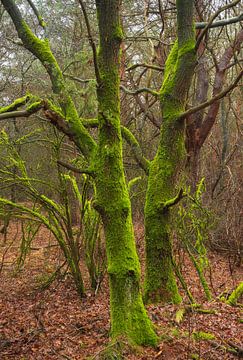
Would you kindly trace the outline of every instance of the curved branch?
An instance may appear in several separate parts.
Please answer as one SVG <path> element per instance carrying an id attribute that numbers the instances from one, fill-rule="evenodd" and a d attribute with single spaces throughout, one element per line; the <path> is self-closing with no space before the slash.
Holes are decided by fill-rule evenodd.
<path id="1" fill-rule="evenodd" d="M 190 109 L 189 109 L 183 113 L 177 118 L 180 119 L 181 119 L 193 114 L 194 113 L 207 107 L 214 103 L 222 98 L 235 88 L 242 77 L 243 75 L 243 69 L 236 78 L 234 82 L 228 87 L 224 90 L 209 100 Z"/>
<path id="2" fill-rule="evenodd" d="M 94 172 L 90 170 L 86 169 L 80 169 L 72 165 L 67 163 L 60 160 L 58 160 L 57 163 L 63 167 L 64 167 L 69 170 L 76 173 L 83 174 L 88 174 L 86 175 L 94 176 Z"/>
<path id="3" fill-rule="evenodd" d="M 94 79 L 90 79 L 92 78 L 88 79 L 82 79 L 74 76 L 70 74 L 64 74 L 64 77 L 66 77 L 72 80 L 83 84 L 88 83 L 92 81 L 97 81 Z"/>
<path id="4" fill-rule="evenodd" d="M 14 24 L 19 37 L 22 41 L 25 48 L 29 50 L 35 57 L 39 59 L 42 64 L 45 68 L 51 80 L 52 86 L 54 93 L 60 93 L 64 86 L 62 73 L 58 64 L 50 49 L 49 41 L 47 39 L 43 40 L 39 39 L 31 30 L 23 18 L 18 7 L 13 0 L 1 0 L 4 7 L 9 14 Z"/>
<path id="5" fill-rule="evenodd" d="M 65 115 L 65 120 L 68 124 L 66 126 L 73 135 L 73 139 L 75 138 L 79 148 L 85 157 L 89 158 L 96 147 L 96 143 L 95 141 L 83 126 L 80 120 L 74 103 L 69 94 L 69 90 L 65 85 L 64 78 L 60 68 L 51 50 L 48 39 L 42 40 L 37 37 L 31 30 L 27 24 L 23 19 L 19 9 L 14 0 L 1 0 L 2 4 L 9 14 L 13 22 L 18 33 L 19 38 L 22 40 L 24 47 L 30 51 L 35 57 L 39 59 L 42 64 L 45 68 L 51 80 L 53 91 L 55 94 L 59 95 L 58 99 L 59 105 Z"/>
<path id="6" fill-rule="evenodd" d="M 144 88 L 140 88 L 135 90 L 132 90 L 128 89 L 122 85 L 120 85 L 120 89 L 124 91 L 126 93 L 130 95 L 135 95 L 145 92 L 157 97 L 159 96 L 159 92 L 153 90 L 145 87 Z"/>

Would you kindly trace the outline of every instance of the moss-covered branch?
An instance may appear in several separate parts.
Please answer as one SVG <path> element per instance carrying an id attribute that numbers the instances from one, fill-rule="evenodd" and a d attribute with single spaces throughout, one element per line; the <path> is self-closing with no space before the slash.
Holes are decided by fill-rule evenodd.
<path id="1" fill-rule="evenodd" d="M 181 188 L 177 195 L 173 198 L 168 200 L 167 199 L 165 203 L 164 201 L 162 208 L 162 211 L 168 211 L 169 208 L 177 204 L 182 198 L 186 196 L 187 195 L 183 192 L 183 188 L 182 190 Z"/>
<path id="2" fill-rule="evenodd" d="M 29 94 L 15 100 L 10 104 L 6 106 L 2 107 L 0 107 L 0 114 L 16 111 L 18 108 L 24 105 L 29 101 L 32 96 L 32 95 Z"/>
<path id="3" fill-rule="evenodd" d="M 13 118 L 25 117 L 26 118 L 42 109 L 44 105 L 44 103 L 42 100 L 38 100 L 33 102 L 29 104 L 25 110 L 20 110 L 12 111 L 12 109 L 17 108 L 23 105 L 26 101 L 21 102 L 21 99 L 17 99 L 15 102 L 6 107 L 1 108 L 0 111 L 0 121 L 8 119 Z"/>
<path id="4" fill-rule="evenodd" d="M 1 0 L 4 7 L 9 14 L 14 24 L 19 37 L 22 41 L 25 48 L 29 50 L 36 58 L 38 58 L 46 70 L 50 78 L 52 84 L 53 92 L 58 95 L 57 101 L 63 115 L 63 117 L 69 124 L 70 130 L 83 140 L 79 142 L 79 148 L 86 158 L 91 157 L 96 145 L 94 140 L 82 124 L 79 118 L 77 111 L 64 80 L 62 72 L 51 50 L 49 42 L 47 38 L 43 39 L 39 39 L 31 30 L 27 23 L 23 19 L 20 11 L 14 0 Z"/>
<path id="5" fill-rule="evenodd" d="M 32 0 L 27 0 L 27 1 L 32 9 L 34 13 L 35 14 L 37 19 L 40 26 L 45 30 L 46 25 L 44 21 L 42 16 L 40 14 L 38 10 Z"/>
<path id="6" fill-rule="evenodd" d="M 131 95 L 137 95 L 144 92 L 147 93 L 148 93 L 156 97 L 160 96 L 159 95 L 159 92 L 156 91 L 149 88 L 147 88 L 145 87 L 134 90 L 131 90 L 122 85 L 120 85 L 121 90 L 125 92 L 126 94 Z"/>

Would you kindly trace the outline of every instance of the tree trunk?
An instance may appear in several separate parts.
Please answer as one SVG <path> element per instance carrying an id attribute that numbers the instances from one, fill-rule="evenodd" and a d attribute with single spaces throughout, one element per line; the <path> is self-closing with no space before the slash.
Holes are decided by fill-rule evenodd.
<path id="1" fill-rule="evenodd" d="M 99 108 L 99 135 L 98 146 L 94 165 L 97 194 L 95 205 L 102 218 L 105 233 L 107 254 L 109 282 L 110 286 L 111 326 L 111 334 L 113 339 L 124 336 L 133 343 L 141 345 L 154 345 L 158 341 L 146 312 L 142 300 L 140 288 L 140 267 L 135 245 L 131 213 L 131 206 L 125 178 L 122 157 L 122 142 L 120 122 L 119 78 L 120 58 L 120 46 L 123 35 L 119 17 L 120 4 L 119 0 L 108 1 L 107 0 L 96 1 L 100 36 L 99 52 L 98 57 L 101 82 L 97 89 Z"/>
<path id="2" fill-rule="evenodd" d="M 146 262 L 145 291 L 145 302 L 168 302 L 179 303 L 181 298 L 178 292 L 176 281 L 173 270 L 172 259 L 172 244 L 170 224 L 171 220 L 170 208 L 179 201 L 182 194 L 180 190 L 182 186 L 184 175 L 184 166 L 186 159 L 184 128 L 184 121 L 179 118 L 185 109 L 187 96 L 196 63 L 195 48 L 195 35 L 193 25 L 193 0 L 177 0 L 177 9 L 178 39 L 174 45 L 168 58 L 166 64 L 164 79 L 160 94 L 161 107 L 162 111 L 163 121 L 161 129 L 160 141 L 157 153 L 151 164 L 149 175 L 145 209 Z"/>

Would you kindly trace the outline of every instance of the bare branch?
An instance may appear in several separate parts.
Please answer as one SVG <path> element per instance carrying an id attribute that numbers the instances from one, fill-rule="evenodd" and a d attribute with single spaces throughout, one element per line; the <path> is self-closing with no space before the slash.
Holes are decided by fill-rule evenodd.
<path id="1" fill-rule="evenodd" d="M 56 162 L 60 165 L 73 172 L 81 174 L 86 174 L 92 176 L 94 176 L 94 172 L 90 170 L 86 169 L 80 169 L 72 165 L 67 163 L 60 160 L 59 160 Z"/>
<path id="2" fill-rule="evenodd" d="M 157 97 L 159 96 L 159 92 L 153 90 L 145 87 L 144 88 L 140 88 L 135 90 L 130 90 L 125 87 L 122 85 L 120 85 L 120 89 L 124 91 L 126 93 L 130 95 L 135 95 L 145 92 Z"/>
<path id="3" fill-rule="evenodd" d="M 36 7 L 32 1 L 33 0 L 27 0 L 27 1 L 32 9 L 38 20 L 40 26 L 45 30 L 46 25 L 42 17 L 39 13 Z"/>
<path id="4" fill-rule="evenodd" d="M 195 28 L 198 29 L 203 29 L 208 26 L 208 28 L 215 28 L 224 26 L 235 23 L 239 22 L 243 20 L 243 13 L 242 13 L 238 16 L 234 17 L 217 21 L 213 22 L 212 22 L 209 26 L 207 22 L 196 22 L 195 24 Z"/>
<path id="5" fill-rule="evenodd" d="M 216 17 L 223 11 L 224 11 L 236 5 L 240 2 L 240 0 L 236 0 L 232 2 L 231 3 L 226 5 L 222 7 L 212 16 L 207 24 L 203 29 L 201 33 L 199 34 L 195 48 L 197 50 L 199 46 L 200 43 L 206 34 L 211 25 Z"/>
<path id="6" fill-rule="evenodd" d="M 88 16 L 87 13 L 84 3 L 82 0 L 78 0 L 79 3 L 81 7 L 84 17 L 87 30 L 88 34 L 89 41 L 92 49 L 95 72 L 97 83 L 97 84 L 101 84 L 101 80 L 99 70 L 98 63 L 96 46 L 94 40 L 92 36 L 91 29 Z"/>
<path id="7" fill-rule="evenodd" d="M 243 71 L 241 71 L 232 84 L 224 90 L 218 94 L 214 97 L 209 100 L 190 109 L 186 111 L 178 117 L 180 119 L 184 118 L 192 114 L 209 106 L 222 98 L 235 88 L 242 77 L 243 75 Z"/>
<path id="8" fill-rule="evenodd" d="M 97 81 L 94 79 L 90 79 L 92 78 L 88 79 L 82 79 L 74 76 L 70 74 L 64 74 L 64 77 L 66 77 L 74 81 L 85 84 L 86 83 L 88 83 L 92 81 Z"/>
<path id="9" fill-rule="evenodd" d="M 134 64 L 130 66 L 126 69 L 126 71 L 130 71 L 136 69 L 138 67 L 144 67 L 150 69 L 156 70 L 158 71 L 162 71 L 160 72 L 164 71 L 164 68 L 162 67 L 157 66 L 152 64 L 140 63 L 136 63 L 138 64 Z"/>

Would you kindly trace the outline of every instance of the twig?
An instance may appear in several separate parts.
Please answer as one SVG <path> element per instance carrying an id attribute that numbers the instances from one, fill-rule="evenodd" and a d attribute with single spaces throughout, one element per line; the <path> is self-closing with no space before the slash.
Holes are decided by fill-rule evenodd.
<path id="1" fill-rule="evenodd" d="M 64 74 L 64 77 L 70 78 L 70 79 L 80 83 L 88 83 L 92 81 L 95 81 L 95 79 L 82 79 L 74 76 L 70 74 Z"/>

